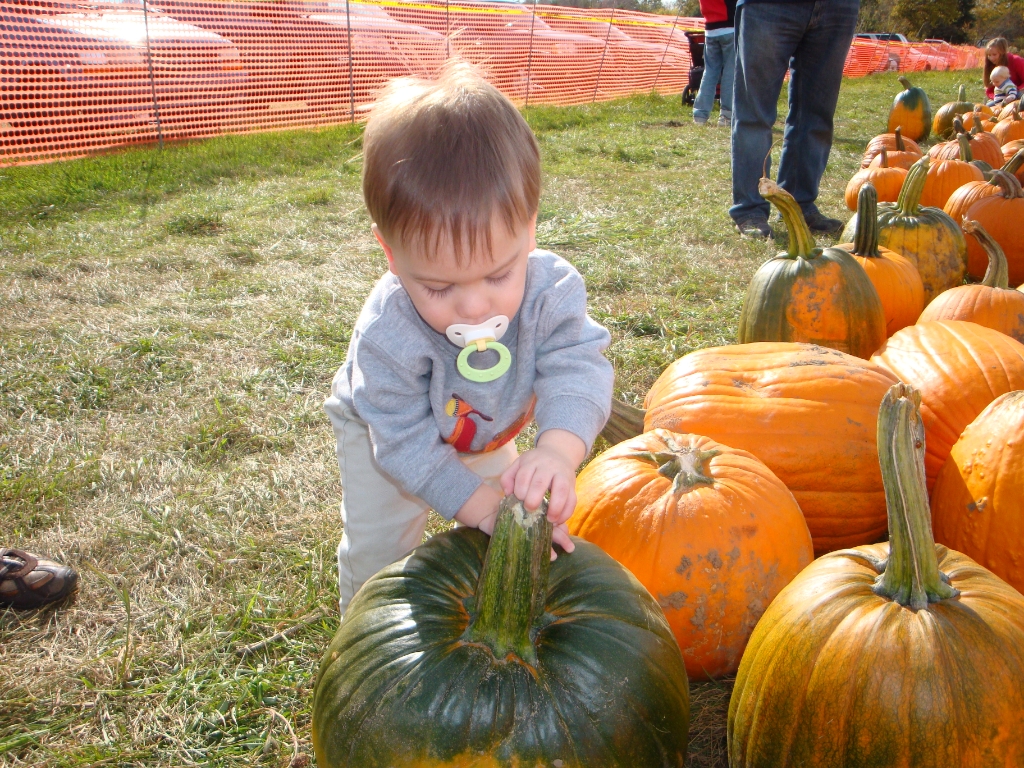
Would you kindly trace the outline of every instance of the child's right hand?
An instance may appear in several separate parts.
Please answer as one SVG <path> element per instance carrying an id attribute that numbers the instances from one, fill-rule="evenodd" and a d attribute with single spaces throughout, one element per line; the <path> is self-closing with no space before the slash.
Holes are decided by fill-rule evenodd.
<path id="1" fill-rule="evenodd" d="M 498 512 L 498 508 L 502 498 L 501 494 L 485 483 L 475 491 L 454 517 L 456 521 L 467 527 L 477 528 L 488 535 L 492 535 Z M 554 526 L 552 534 L 552 542 L 559 545 L 565 552 L 572 552 L 575 546 L 570 537 L 566 522 Z M 558 556 L 552 547 L 551 554 L 551 560 L 555 560 Z"/>

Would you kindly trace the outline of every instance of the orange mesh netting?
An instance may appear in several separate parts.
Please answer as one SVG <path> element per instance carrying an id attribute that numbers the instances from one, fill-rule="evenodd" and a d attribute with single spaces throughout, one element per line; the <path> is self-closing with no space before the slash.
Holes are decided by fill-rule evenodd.
<path id="1" fill-rule="evenodd" d="M 98 1 L 3 0 L 0 7 L 0 165 L 54 160 L 128 144 L 305 126 L 320 126 L 359 120 L 382 84 L 399 75 L 432 75 L 451 56 L 478 64 L 497 87 L 519 104 L 581 104 L 644 92 L 680 93 L 688 81 L 691 57 L 687 32 L 700 33 L 704 20 L 633 12 L 487 2 L 320 0 L 272 0 L 260 3 L 217 0 Z M 983 51 L 941 43 L 902 44 L 857 41 L 851 46 L 845 73 L 854 77 L 887 70 L 909 71 L 979 67 Z"/>

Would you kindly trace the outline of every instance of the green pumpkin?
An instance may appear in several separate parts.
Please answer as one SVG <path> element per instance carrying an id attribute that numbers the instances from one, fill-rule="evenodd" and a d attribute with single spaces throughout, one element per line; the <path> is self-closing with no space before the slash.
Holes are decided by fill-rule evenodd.
<path id="1" fill-rule="evenodd" d="M 878 203 L 878 244 L 907 258 L 917 267 L 925 290 L 925 306 L 936 296 L 949 288 L 962 284 L 967 269 L 967 244 L 962 231 L 955 221 L 939 208 L 921 206 L 919 202 L 927 176 L 930 160 L 926 155 L 911 167 L 896 203 Z M 856 233 L 857 219 L 856 213 L 848 223 L 842 237 L 843 242 L 852 240 Z"/>
<path id="2" fill-rule="evenodd" d="M 460 528 L 436 536 L 368 581 L 353 599 L 321 665 L 314 692 L 312 732 L 316 759 L 320 768 L 363 768 L 467 766 L 493 768 L 560 765 L 569 768 L 634 766 L 682 768 L 686 754 L 689 713 L 688 683 L 680 650 L 658 604 L 627 570 L 593 544 L 574 538 L 576 550 L 550 563 L 551 526 L 542 510 L 530 514 L 511 496 L 503 501 L 492 539 L 476 529 Z"/>
<path id="3" fill-rule="evenodd" d="M 779 208 L 789 232 L 789 248 L 761 266 L 751 281 L 741 314 L 738 337 L 739 343 L 766 342 L 806 342 L 828 347 L 866 359 L 882 346 L 886 338 L 886 320 L 881 300 L 863 268 L 846 250 L 837 248 L 818 249 L 794 197 L 767 178 L 761 180 L 758 191 Z"/>
<path id="4" fill-rule="evenodd" d="M 966 90 L 964 85 L 960 85 L 958 91 L 958 100 L 944 104 L 937 112 L 933 121 L 932 130 L 937 137 L 944 139 L 950 138 L 954 132 L 953 119 L 974 110 L 974 103 L 966 101 Z"/>
<path id="5" fill-rule="evenodd" d="M 931 131 L 932 115 L 929 101 L 924 89 L 912 86 L 907 77 L 901 76 L 898 79 L 905 89 L 895 97 L 889 116 L 888 127 L 888 132 L 893 133 L 899 126 L 904 136 L 918 142 L 925 141 Z"/>

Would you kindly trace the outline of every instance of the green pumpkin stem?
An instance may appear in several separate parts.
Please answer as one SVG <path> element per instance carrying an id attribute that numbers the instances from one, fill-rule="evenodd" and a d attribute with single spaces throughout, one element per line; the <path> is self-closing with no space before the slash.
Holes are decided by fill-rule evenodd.
<path id="1" fill-rule="evenodd" d="M 1016 175 L 1024 163 L 1024 147 L 1015 153 L 1002 167 L 1000 170 L 1011 175 Z"/>
<path id="2" fill-rule="evenodd" d="M 698 451 L 692 444 L 681 444 L 671 432 L 658 428 L 655 432 L 665 444 L 668 450 L 655 452 L 647 451 L 638 451 L 633 454 L 634 458 L 650 461 L 658 465 L 660 474 L 672 481 L 672 492 L 675 497 L 698 486 L 709 486 L 714 484 L 714 479 L 706 474 L 705 464 L 721 452 L 717 450 Z"/>
<path id="3" fill-rule="evenodd" d="M 913 215 L 918 210 L 921 196 L 926 182 L 930 159 L 926 154 L 911 166 L 901 188 L 897 202 L 897 207 L 903 215 Z"/>
<path id="4" fill-rule="evenodd" d="M 897 382 L 886 394 L 880 406 L 877 429 L 878 451 L 888 511 L 890 551 L 882 573 L 876 580 L 872 591 L 915 611 L 926 608 L 931 603 L 955 597 L 959 594 L 943 577 L 939 569 L 931 522 L 924 464 L 924 429 L 920 414 L 920 392 L 905 384 Z"/>
<path id="5" fill-rule="evenodd" d="M 900 84 L 907 90 L 911 90 L 912 86 L 909 80 L 905 76 L 901 75 L 897 79 Z"/>
<path id="6" fill-rule="evenodd" d="M 964 84 L 960 84 L 958 91 L 958 103 L 966 103 L 966 89 Z"/>
<path id="7" fill-rule="evenodd" d="M 988 256 L 989 262 L 981 284 L 987 287 L 1005 289 L 1009 289 L 1008 265 L 1004 251 L 991 235 L 976 221 L 964 219 L 961 226 L 964 232 L 974 236 Z"/>
<path id="8" fill-rule="evenodd" d="M 865 183 L 860 189 L 858 194 L 857 217 L 853 253 L 863 257 L 876 257 L 880 256 L 878 245 L 877 198 L 877 192 L 871 183 Z"/>
<path id="9" fill-rule="evenodd" d="M 778 208 L 786 225 L 789 235 L 789 246 L 787 252 L 779 254 L 777 258 L 803 258 L 812 259 L 817 257 L 821 250 L 816 248 L 814 239 L 798 204 L 792 196 L 771 179 L 762 178 L 759 183 L 759 193 Z"/>
<path id="10" fill-rule="evenodd" d="M 546 503 L 534 512 L 527 511 L 520 500 L 508 495 L 501 502 L 475 595 L 475 616 L 467 631 L 468 640 L 488 645 L 498 660 L 513 654 L 530 663 L 537 659 L 531 637 L 531 629 L 543 613 L 550 563 L 550 552 L 553 527 L 546 517 Z"/>
<path id="11" fill-rule="evenodd" d="M 957 134 L 957 140 L 959 144 L 960 160 L 969 163 L 973 161 L 973 153 L 970 146 L 970 135 L 964 131 Z"/>

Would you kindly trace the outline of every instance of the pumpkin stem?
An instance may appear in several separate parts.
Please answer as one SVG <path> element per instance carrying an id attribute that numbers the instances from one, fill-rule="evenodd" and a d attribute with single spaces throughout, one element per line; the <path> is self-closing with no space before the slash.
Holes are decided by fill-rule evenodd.
<path id="1" fill-rule="evenodd" d="M 532 512 L 525 509 L 522 502 L 514 496 L 506 496 L 501 502 L 475 595 L 475 616 L 468 627 L 466 636 L 469 641 L 487 645 L 499 660 L 514 655 L 529 663 L 536 662 L 536 653 L 531 638 L 531 629 L 543 614 L 550 562 L 550 551 L 553 527 L 546 517 L 547 506 L 544 502 L 539 509 Z"/>
<path id="2" fill-rule="evenodd" d="M 911 90 L 912 86 L 909 80 L 905 76 L 901 75 L 897 79 L 900 84 L 907 90 Z"/>
<path id="3" fill-rule="evenodd" d="M 901 382 L 889 389 L 880 406 L 877 429 L 878 450 L 888 511 L 890 551 L 883 571 L 874 584 L 873 591 L 915 611 L 926 608 L 930 603 L 955 597 L 960 593 L 949 585 L 939 569 L 931 523 L 924 465 L 924 429 L 920 414 L 920 392 Z"/>
<path id="4" fill-rule="evenodd" d="M 870 182 L 863 184 L 858 194 L 857 217 L 853 253 L 863 257 L 876 257 L 880 256 L 878 245 L 877 192 Z"/>
<path id="5" fill-rule="evenodd" d="M 787 252 L 779 254 L 777 258 L 803 258 L 812 259 L 820 255 L 821 250 L 816 248 L 814 239 L 804 218 L 802 211 L 792 195 L 782 188 L 775 182 L 768 178 L 762 178 L 759 183 L 759 193 L 766 199 L 777 206 L 785 222 L 789 235 L 789 246 Z"/>
<path id="6" fill-rule="evenodd" d="M 926 180 L 930 162 L 930 158 L 926 155 L 911 166 L 901 188 L 897 202 L 897 207 L 903 215 L 912 215 L 917 211 Z"/>
<path id="7" fill-rule="evenodd" d="M 962 103 L 966 103 L 966 93 L 965 84 L 960 84 L 958 91 L 958 102 Z"/>
<path id="8" fill-rule="evenodd" d="M 993 172 L 992 178 L 990 182 L 1000 187 L 1000 195 L 1007 199 L 1014 199 L 1024 197 L 1024 191 L 1021 184 L 1014 175 L 999 170 Z"/>
<path id="9" fill-rule="evenodd" d="M 970 135 L 964 131 L 957 134 L 957 139 L 959 146 L 960 160 L 969 163 L 973 161 L 973 153 L 970 146 Z"/>
<path id="10" fill-rule="evenodd" d="M 674 434 L 666 430 L 658 429 L 654 431 L 669 449 L 660 452 L 640 451 L 633 453 L 633 457 L 650 461 L 658 465 L 660 474 L 672 481 L 672 491 L 675 498 L 685 492 L 700 485 L 714 485 L 714 480 L 704 472 L 706 462 L 720 454 L 719 450 L 696 450 L 692 444 L 686 445 L 679 442 Z"/>
<path id="11" fill-rule="evenodd" d="M 959 136 L 961 134 L 965 133 L 965 129 L 962 120 L 962 118 L 958 115 L 953 118 L 952 124 L 954 129 L 955 135 Z"/>
<path id="12" fill-rule="evenodd" d="M 902 137 L 901 126 L 897 126 L 894 131 L 895 141 L 895 147 L 897 151 L 902 152 L 906 151 L 906 147 Z"/>
<path id="13" fill-rule="evenodd" d="M 880 152 L 881 158 L 880 164 L 882 168 L 887 168 L 889 167 L 887 154 L 887 150 L 883 147 Z"/>
<path id="14" fill-rule="evenodd" d="M 641 408 L 637 408 L 617 399 L 612 398 L 611 415 L 601 434 L 608 442 L 614 445 L 643 433 L 646 411 Z"/>
<path id="15" fill-rule="evenodd" d="M 1024 164 L 1024 148 L 1021 148 L 1005 163 L 1000 170 L 1012 175 L 1016 175 L 1018 171 Z"/>
<path id="16" fill-rule="evenodd" d="M 991 288 L 1009 289 L 1008 266 L 1004 251 L 991 235 L 977 221 L 969 220 L 965 218 L 961 225 L 964 232 L 973 235 L 988 255 L 989 260 L 987 268 L 981 284 Z"/>

